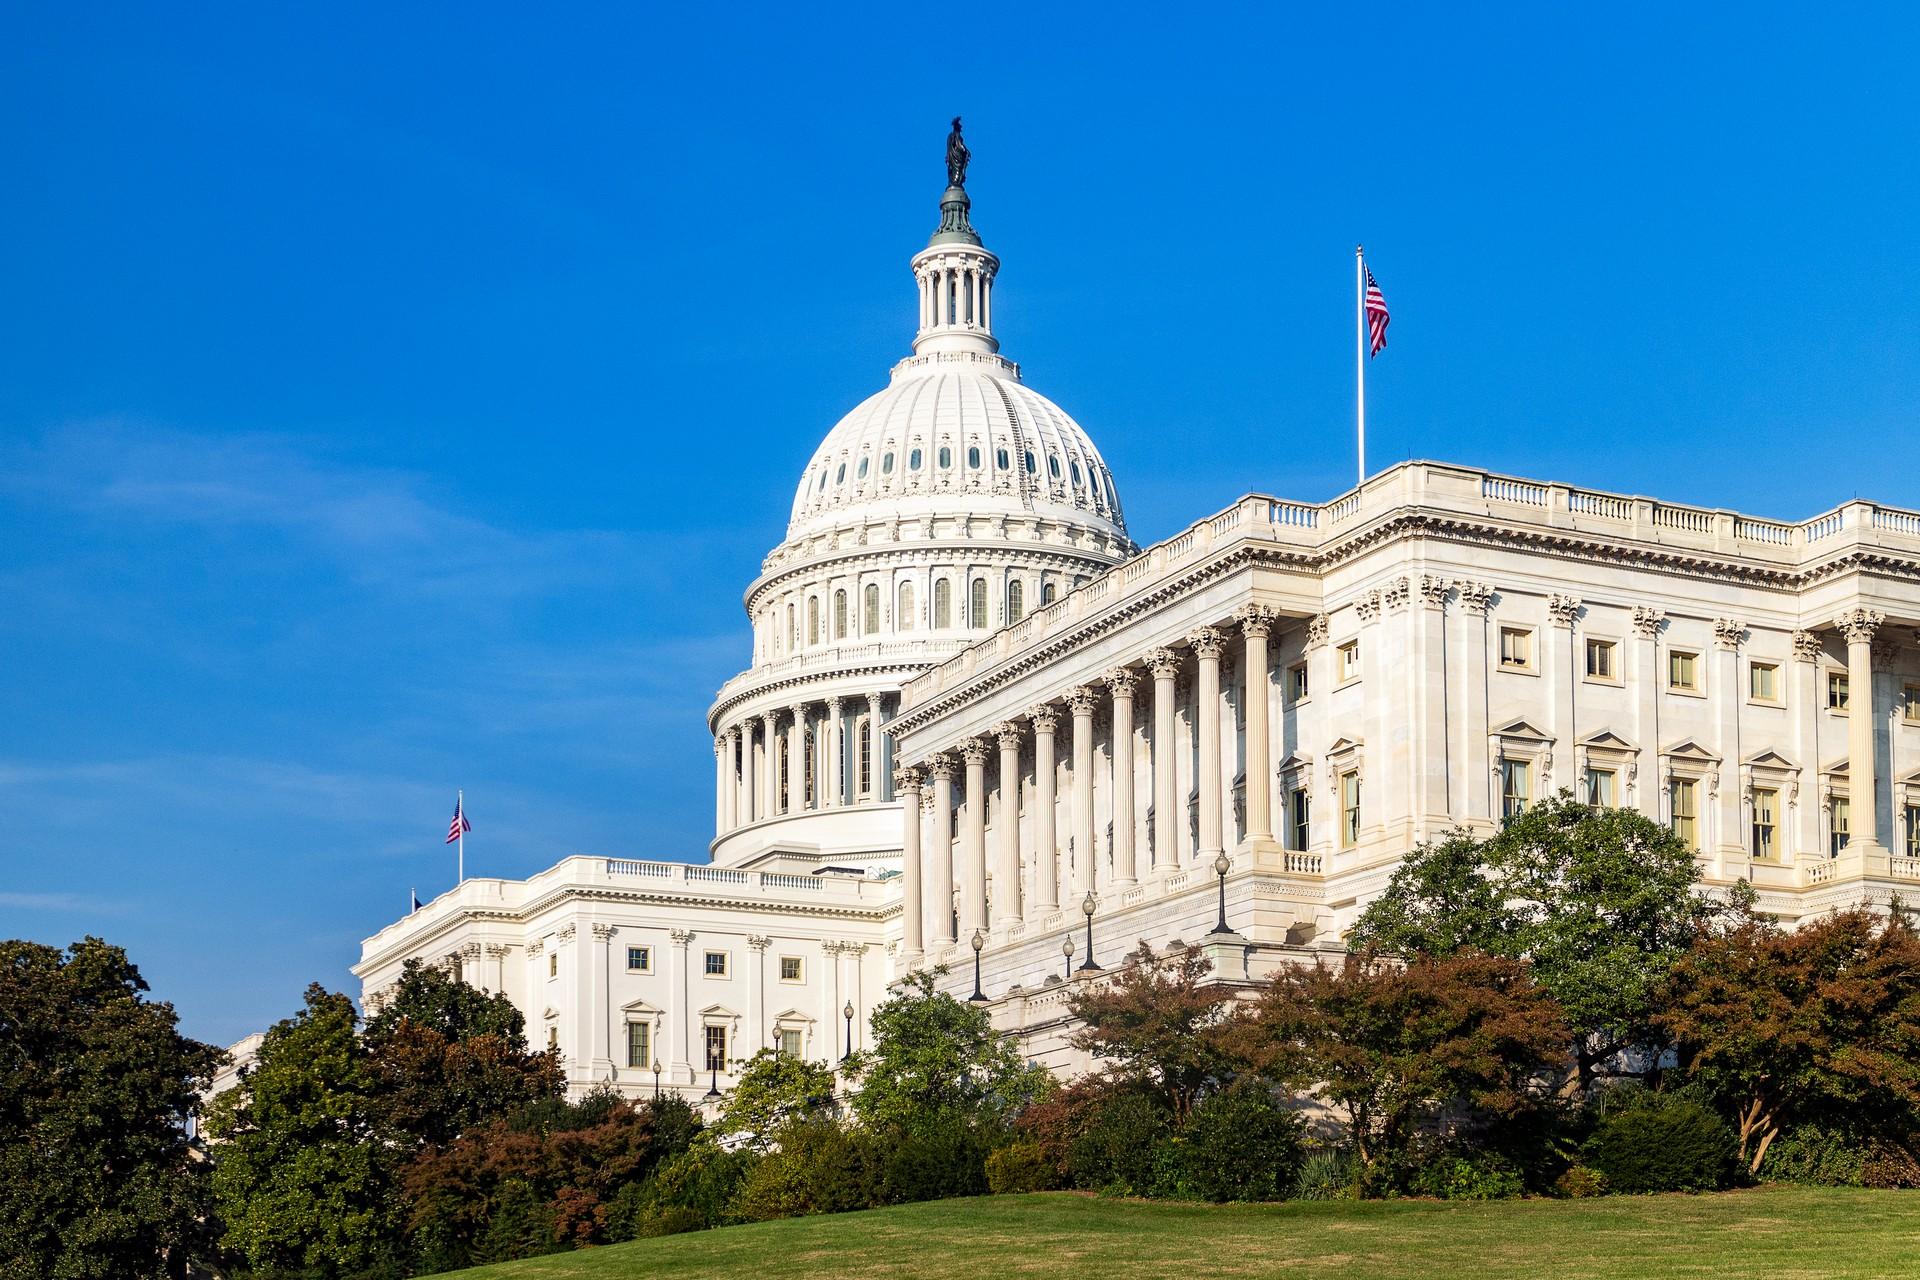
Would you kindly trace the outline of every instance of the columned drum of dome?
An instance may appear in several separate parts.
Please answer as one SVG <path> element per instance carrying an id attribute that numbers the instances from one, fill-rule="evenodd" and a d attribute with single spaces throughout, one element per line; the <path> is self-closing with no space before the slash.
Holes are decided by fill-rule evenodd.
<path id="1" fill-rule="evenodd" d="M 899 855 L 899 819 L 891 781 L 895 765 L 884 729 L 904 681 L 1121 562 L 1132 550 L 1113 477 L 1086 432 L 1062 409 L 1024 384 L 1019 366 L 1001 355 L 994 331 L 993 286 L 1001 264 L 972 227 L 964 166 L 950 167 L 938 230 L 910 262 L 918 299 L 912 353 L 892 367 L 888 385 L 852 409 L 825 437 L 801 473 L 784 538 L 744 596 L 754 634 L 753 665 L 723 686 L 708 716 L 718 755 L 715 862 L 801 872 L 821 865 L 890 869 Z M 758 807 L 728 801 L 742 795 L 762 797 Z"/>

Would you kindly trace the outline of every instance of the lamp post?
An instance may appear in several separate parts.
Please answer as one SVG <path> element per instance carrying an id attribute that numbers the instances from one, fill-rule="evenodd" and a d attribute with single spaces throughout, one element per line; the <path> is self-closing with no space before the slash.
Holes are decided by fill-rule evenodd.
<path id="1" fill-rule="evenodd" d="M 1090 889 L 1083 900 L 1081 908 L 1086 920 L 1086 959 L 1079 967 L 1080 972 L 1099 971 L 1100 967 L 1095 961 L 1093 944 L 1092 925 L 1097 903 L 1093 893 Z"/>
<path id="2" fill-rule="evenodd" d="M 653 1096 L 657 1100 L 659 1096 L 660 1086 L 660 1078 L 662 1067 L 660 1062 L 657 1058 L 652 1061 L 652 1070 L 654 1079 Z"/>
<path id="3" fill-rule="evenodd" d="M 704 1100 L 708 1102 L 717 1102 L 722 1096 L 717 1086 L 717 1059 L 710 1059 L 710 1067 L 712 1071 L 712 1077 L 709 1090 L 704 1096 Z"/>
<path id="4" fill-rule="evenodd" d="M 853 1004 L 849 998 L 842 1011 L 846 1021 L 846 1048 L 842 1056 L 842 1061 L 846 1061 L 850 1055 L 852 1039 L 852 1022 L 855 1011 Z"/>
<path id="5" fill-rule="evenodd" d="M 1216 857 L 1213 864 L 1219 882 L 1218 915 L 1216 926 L 1210 931 L 1210 935 L 1224 935 L 1232 932 L 1228 925 L 1225 912 L 1225 883 L 1232 863 L 1223 850 Z"/>
<path id="6" fill-rule="evenodd" d="M 1072 959 L 1075 949 L 1075 944 L 1070 932 L 1064 939 L 1061 949 L 1064 958 L 1065 972 L 1065 978 L 1070 981 L 1072 977 Z"/>
<path id="7" fill-rule="evenodd" d="M 969 998 L 969 1002 L 986 1002 L 981 983 L 981 954 L 984 944 L 983 933 L 977 929 L 973 933 L 970 941 L 974 956 L 975 981 L 973 993 Z"/>

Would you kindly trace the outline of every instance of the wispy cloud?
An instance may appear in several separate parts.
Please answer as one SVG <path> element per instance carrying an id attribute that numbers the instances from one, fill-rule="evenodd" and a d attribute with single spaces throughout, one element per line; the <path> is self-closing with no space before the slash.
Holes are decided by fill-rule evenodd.
<path id="1" fill-rule="evenodd" d="M 61 892 L 0 892 L 0 907 L 26 911 L 90 913 L 113 913 L 125 910 L 125 904 L 73 893 Z"/>

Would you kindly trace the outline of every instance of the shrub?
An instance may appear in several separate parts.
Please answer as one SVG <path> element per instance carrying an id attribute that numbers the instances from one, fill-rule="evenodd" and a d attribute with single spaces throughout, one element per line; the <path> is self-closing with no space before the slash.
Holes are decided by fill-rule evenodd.
<path id="1" fill-rule="evenodd" d="M 1087 1077 L 1058 1089 L 1049 1097 L 1025 1107 L 1014 1120 L 1014 1131 L 1024 1140 L 1038 1145 L 1054 1167 L 1055 1185 L 1070 1185 L 1074 1182 L 1071 1166 L 1071 1146 L 1112 1091 L 1112 1085 L 1098 1077 Z"/>
<path id="2" fill-rule="evenodd" d="M 1039 1142 L 1020 1140 L 999 1148 L 986 1157 L 984 1171 L 989 1190 L 994 1194 L 1014 1194 L 1052 1189 L 1059 1184 L 1059 1169 Z"/>
<path id="3" fill-rule="evenodd" d="M 1214 1094 L 1198 1105 L 1182 1135 L 1183 1184 L 1201 1198 L 1217 1202 L 1279 1199 L 1293 1186 L 1302 1162 L 1304 1123 L 1296 1113 L 1276 1101 L 1265 1084 L 1247 1084 Z"/>
<path id="4" fill-rule="evenodd" d="M 778 1149 L 757 1161 L 742 1180 L 733 1203 L 734 1215 L 745 1222 L 862 1209 L 876 1203 L 876 1180 L 871 1147 L 862 1135 L 844 1130 L 831 1121 L 809 1120 L 789 1124 L 777 1133 Z"/>
<path id="5" fill-rule="evenodd" d="M 645 1183 L 636 1210 L 635 1224 L 650 1211 L 687 1210 L 698 1216 L 701 1227 L 723 1225 L 733 1220 L 732 1204 L 742 1181 L 757 1159 L 746 1151 L 725 1151 L 710 1143 L 701 1142 L 666 1160 Z"/>
<path id="6" fill-rule="evenodd" d="M 1920 1163 L 1910 1150 L 1884 1142 L 1876 1142 L 1870 1148 L 1863 1168 L 1862 1185 L 1877 1189 L 1904 1189 L 1920 1187 Z"/>
<path id="7" fill-rule="evenodd" d="M 1583 1147 L 1585 1162 L 1604 1174 L 1611 1189 L 1625 1193 L 1712 1190 L 1726 1185 L 1734 1167 L 1736 1148 L 1732 1133 L 1718 1115 L 1702 1103 L 1688 1096 L 1635 1090 L 1612 1104 Z"/>
<path id="8" fill-rule="evenodd" d="M 989 1189 L 984 1165 L 991 1145 L 987 1132 L 954 1115 L 930 1118 L 910 1130 L 891 1131 L 875 1138 L 879 1153 L 877 1199 L 879 1203 L 904 1203 L 985 1194 Z"/>
<path id="9" fill-rule="evenodd" d="M 1769 1146 L 1758 1171 L 1761 1178 L 1768 1181 L 1821 1186 L 1862 1186 L 1869 1153 L 1841 1133 L 1815 1125 L 1806 1125 L 1786 1132 Z"/>
<path id="10" fill-rule="evenodd" d="M 1346 1151 L 1335 1148 L 1323 1148 L 1305 1154 L 1291 1192 L 1292 1198 L 1302 1200 L 1326 1200 L 1350 1198 L 1355 1195 L 1355 1178 L 1352 1160 Z"/>
<path id="11" fill-rule="evenodd" d="M 1586 1198 L 1604 1195 L 1608 1189 L 1605 1176 L 1598 1171 L 1584 1165 L 1573 1165 L 1564 1171 L 1554 1183 L 1555 1193 L 1567 1198 Z"/>
<path id="12" fill-rule="evenodd" d="M 1487 1201 L 1517 1197 L 1524 1192 L 1524 1180 L 1517 1166 L 1503 1156 L 1488 1151 L 1471 1154 L 1442 1154 L 1418 1170 L 1410 1181 L 1410 1190 L 1448 1200 Z"/>
<path id="13" fill-rule="evenodd" d="M 1132 1091 L 1112 1091 L 1094 1107 L 1069 1145 L 1068 1164 L 1073 1184 L 1086 1189 L 1116 1190 L 1123 1193 L 1148 1194 L 1156 1186 L 1156 1153 L 1170 1130 L 1171 1117 L 1164 1106 L 1151 1097 Z"/>

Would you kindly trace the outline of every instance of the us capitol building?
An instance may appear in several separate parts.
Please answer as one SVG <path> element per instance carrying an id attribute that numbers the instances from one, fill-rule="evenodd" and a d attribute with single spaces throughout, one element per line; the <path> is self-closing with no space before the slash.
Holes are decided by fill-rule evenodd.
<path id="1" fill-rule="evenodd" d="M 712 702 L 715 836 L 704 863 L 571 855 L 528 880 L 471 879 L 364 941 L 356 972 L 369 1010 L 416 956 L 515 1000 L 535 1043 L 559 1048 L 573 1093 L 607 1081 L 633 1096 L 674 1089 L 698 1101 L 762 1047 L 831 1061 L 868 1042 L 867 1016 L 903 973 L 945 969 L 939 987 L 969 997 L 977 963 L 992 1019 L 1034 1059 L 1069 1073 L 1087 1065 L 1066 1043 L 1068 994 L 1138 944 L 1202 943 L 1221 982 L 1246 980 L 1333 949 L 1409 847 L 1459 826 L 1486 833 L 1517 808 L 1559 790 L 1654 817 L 1694 845 L 1707 886 L 1750 880 L 1763 909 L 1789 919 L 1920 890 L 1920 514 L 1855 500 L 1796 524 L 1428 462 L 1404 462 L 1321 504 L 1251 494 L 1146 549 L 1130 540 L 1115 480 L 1086 432 L 1002 355 L 992 327 L 998 259 L 973 230 L 957 128 L 938 230 L 911 262 L 918 307 L 912 354 L 827 434 L 800 475 L 786 534 L 746 591 L 752 662 Z"/>

